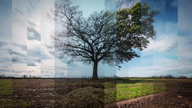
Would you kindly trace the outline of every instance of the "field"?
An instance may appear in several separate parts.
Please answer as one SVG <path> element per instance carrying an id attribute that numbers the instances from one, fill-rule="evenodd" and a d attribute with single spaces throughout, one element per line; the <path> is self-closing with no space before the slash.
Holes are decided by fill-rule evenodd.
<path id="1" fill-rule="evenodd" d="M 140 97 L 151 94 L 167 91 L 171 91 L 178 90 L 174 92 L 181 91 L 187 87 L 188 92 L 180 93 L 182 99 L 184 99 L 186 94 L 191 93 L 192 95 L 192 86 L 191 88 L 192 83 L 191 79 L 155 79 L 133 78 L 121 78 L 113 79 L 107 78 L 109 79 L 103 79 L 96 81 L 92 81 L 88 79 L 0 79 L 0 108 L 33 108 L 38 107 L 45 108 L 43 107 L 50 108 L 61 108 L 59 107 L 68 108 L 73 108 L 78 106 L 78 108 L 91 108 L 93 107 L 98 108 L 103 106 L 108 107 L 110 105 L 116 107 L 121 107 L 116 105 L 114 106 L 113 103 L 121 101 L 135 98 Z M 189 103 L 185 103 L 186 107 L 184 108 L 189 108 L 192 102 L 191 97 L 187 97 Z M 140 102 L 140 104 L 146 105 L 149 103 L 153 106 L 150 102 L 144 103 Z M 133 107 L 137 107 L 139 105 L 132 105 Z M 123 107 L 128 108 L 128 104 L 126 107 L 126 105 Z M 183 86 L 186 85 L 186 87 Z"/>

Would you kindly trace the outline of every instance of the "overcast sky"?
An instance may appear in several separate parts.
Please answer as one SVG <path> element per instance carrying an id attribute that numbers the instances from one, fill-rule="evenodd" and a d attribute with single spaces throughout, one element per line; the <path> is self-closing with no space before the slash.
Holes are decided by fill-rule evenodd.
<path id="1" fill-rule="evenodd" d="M 54 35 L 53 31 L 55 26 L 54 22 L 48 19 L 46 16 L 50 9 L 50 8 L 54 8 L 54 0 L 0 0 L 0 71 L 0 75 L 3 74 L 9 76 L 33 75 L 43 77 L 77 77 L 92 76 L 93 65 L 85 65 L 79 62 L 76 62 L 70 65 L 66 64 L 67 60 L 65 59 L 60 60 L 51 55 L 45 45 L 46 44 L 51 44 L 50 35 Z M 156 8 L 161 12 L 156 18 L 154 25 L 157 33 L 157 40 L 150 40 L 150 43 L 146 49 L 142 51 L 136 51 L 141 57 L 133 59 L 127 63 L 122 64 L 122 67 L 120 71 L 115 67 L 111 67 L 107 65 L 99 64 L 98 71 L 99 76 L 111 76 L 115 75 L 125 77 L 125 76 L 130 77 L 134 76 L 143 77 L 157 75 L 171 75 L 175 76 L 184 75 L 188 77 L 192 77 L 192 29 L 192 15 L 190 11 L 192 8 L 192 0 L 141 0 L 141 4 L 145 2 L 152 8 Z M 121 9 L 130 7 L 140 0 L 71 0 L 76 5 L 80 5 L 79 9 L 83 11 L 84 17 L 88 17 L 92 12 L 97 11 L 106 10 L 115 11 Z"/>

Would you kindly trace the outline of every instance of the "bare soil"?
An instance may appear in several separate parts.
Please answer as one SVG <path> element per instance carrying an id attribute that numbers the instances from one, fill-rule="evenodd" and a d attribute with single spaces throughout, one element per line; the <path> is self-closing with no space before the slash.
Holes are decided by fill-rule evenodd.
<path id="1" fill-rule="evenodd" d="M 78 89 L 78 87 L 84 87 L 90 85 L 96 88 L 100 87 L 103 83 L 100 84 L 88 82 L 88 85 L 84 84 L 79 81 L 74 85 L 70 85 L 70 83 L 67 83 L 67 80 L 46 80 L 42 79 L 44 80 L 13 80 L 12 94 L 8 95 L 2 95 L 1 94 L 0 99 L 10 99 L 12 100 L 11 104 L 3 105 L 5 106 L 0 106 L 0 108 L 62 108 L 60 101 L 67 94 L 71 91 L 75 89 Z M 182 79 L 178 80 L 169 80 L 165 83 L 167 91 L 165 92 L 159 93 L 141 97 L 133 99 L 131 99 L 119 102 L 106 105 L 105 104 L 105 108 L 192 108 L 192 80 L 190 79 Z M 173 84 L 178 86 L 174 90 L 170 90 L 169 88 L 174 85 Z M 155 86 L 154 89 L 156 89 Z"/>

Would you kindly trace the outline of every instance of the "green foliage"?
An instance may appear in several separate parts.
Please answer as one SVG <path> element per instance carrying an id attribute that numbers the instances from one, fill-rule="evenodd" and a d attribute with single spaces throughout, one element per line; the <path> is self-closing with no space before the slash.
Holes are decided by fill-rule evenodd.
<path id="1" fill-rule="evenodd" d="M 137 50 L 142 50 L 145 48 L 147 48 L 147 45 L 149 42 L 148 38 L 150 38 L 154 39 L 156 34 L 156 33 L 154 29 L 154 26 L 151 24 L 154 23 L 154 17 L 159 14 L 159 11 L 158 11 L 154 9 L 150 11 L 150 7 L 145 3 L 143 5 L 139 2 L 130 8 L 122 9 L 116 12 L 116 16 L 117 32 L 117 42 L 118 50 L 119 48 L 118 54 L 122 59 L 119 60 L 119 62 L 126 61 L 126 62 L 130 60 L 134 57 L 139 57 L 133 50 L 132 48 L 139 49 Z"/>

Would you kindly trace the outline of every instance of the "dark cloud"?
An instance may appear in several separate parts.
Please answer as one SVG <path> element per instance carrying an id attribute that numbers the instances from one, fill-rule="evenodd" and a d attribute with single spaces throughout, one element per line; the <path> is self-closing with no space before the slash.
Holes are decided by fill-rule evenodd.
<path id="1" fill-rule="evenodd" d="M 21 61 L 19 57 L 15 56 L 12 58 L 12 62 L 20 62 Z"/>
<path id="2" fill-rule="evenodd" d="M 36 66 L 34 62 L 32 62 L 28 61 L 27 64 L 27 66 Z"/>
<path id="3" fill-rule="evenodd" d="M 38 32 L 33 28 L 28 26 L 27 29 L 28 32 L 27 37 L 29 40 L 35 40 L 40 41 L 40 33 Z"/>

